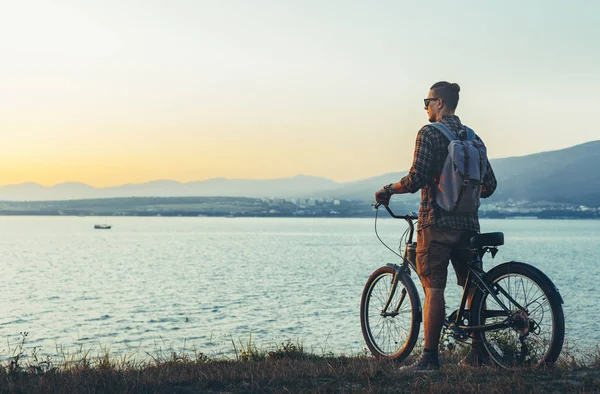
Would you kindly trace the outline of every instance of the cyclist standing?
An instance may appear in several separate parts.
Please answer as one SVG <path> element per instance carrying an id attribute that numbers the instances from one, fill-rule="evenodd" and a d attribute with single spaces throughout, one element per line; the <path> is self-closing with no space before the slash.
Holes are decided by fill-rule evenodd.
<path id="1" fill-rule="evenodd" d="M 392 194 L 415 193 L 421 189 L 421 199 L 417 235 L 416 267 L 425 292 L 425 301 L 423 311 L 424 335 L 424 352 L 416 363 L 406 368 L 416 371 L 439 370 L 438 351 L 439 341 L 445 315 L 445 306 L 444 291 L 446 285 L 448 264 L 450 259 L 455 269 L 458 284 L 463 286 L 466 278 L 467 268 L 463 251 L 469 248 L 470 238 L 480 231 L 478 212 L 459 213 L 446 211 L 436 204 L 435 195 L 447 156 L 450 142 L 446 136 L 432 125 L 425 125 L 418 131 L 413 162 L 409 173 L 398 182 L 387 185 L 375 193 L 376 202 L 387 205 Z M 458 136 L 464 128 L 459 117 L 454 114 L 459 100 L 460 87 L 455 83 L 443 81 L 433 84 L 424 102 L 429 122 L 440 122 Z M 486 198 L 492 195 L 498 183 L 488 160 L 482 183 L 481 197 Z M 473 338 L 472 350 L 467 362 L 474 366 L 485 362 L 484 354 L 477 341 Z M 479 137 L 475 136 L 476 140 L 481 141 Z"/>

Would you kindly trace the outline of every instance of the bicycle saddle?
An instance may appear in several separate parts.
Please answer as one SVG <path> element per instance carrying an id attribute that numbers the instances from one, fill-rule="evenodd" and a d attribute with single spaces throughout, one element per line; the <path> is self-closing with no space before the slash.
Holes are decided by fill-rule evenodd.
<path id="1" fill-rule="evenodd" d="M 501 232 L 495 232 L 491 233 L 484 233 L 473 236 L 470 240 L 471 246 L 473 248 L 481 248 L 485 246 L 499 246 L 504 244 L 504 234 Z"/>

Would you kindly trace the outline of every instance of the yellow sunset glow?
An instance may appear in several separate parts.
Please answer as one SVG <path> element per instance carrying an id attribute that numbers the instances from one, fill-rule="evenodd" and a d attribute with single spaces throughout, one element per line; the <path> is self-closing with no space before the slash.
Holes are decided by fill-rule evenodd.
<path id="1" fill-rule="evenodd" d="M 598 138 L 597 130 L 588 125 L 599 77 L 599 54 L 588 49 L 596 45 L 597 24 L 584 22 L 592 13 L 556 4 L 543 9 L 519 3 L 517 15 L 508 7 L 438 4 L 435 14 L 426 5 L 391 3 L 384 5 L 331 3 L 203 2 L 137 5 L 125 2 L 55 4 L 41 0 L 32 4 L 10 3 L 0 16 L 0 34 L 11 39 L 0 41 L 0 133 L 0 185 L 33 182 L 48 185 L 71 181 L 99 187 L 168 179 L 184 182 L 220 177 L 254 179 L 290 177 L 300 174 L 319 176 L 339 181 L 357 180 L 410 167 L 416 132 L 427 121 L 422 102 L 431 84 L 439 80 L 457 81 L 462 87 L 458 115 L 485 140 L 491 158 L 521 155 L 566 147 Z M 442 39 L 435 31 L 454 32 Z M 455 24 L 469 14 L 469 24 Z M 508 16 L 513 21 L 510 30 L 504 22 Z"/>

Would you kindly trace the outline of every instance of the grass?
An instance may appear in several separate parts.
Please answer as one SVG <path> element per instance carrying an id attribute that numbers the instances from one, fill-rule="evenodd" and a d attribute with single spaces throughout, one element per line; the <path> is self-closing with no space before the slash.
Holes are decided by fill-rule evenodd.
<path id="1" fill-rule="evenodd" d="M 457 363 L 464 351 L 461 347 L 443 350 L 440 355 L 444 366 L 439 373 L 417 375 L 400 371 L 398 362 L 380 361 L 366 355 L 345 356 L 326 353 L 319 355 L 306 352 L 301 344 L 289 341 L 265 350 L 257 349 L 250 338 L 246 343 L 232 341 L 234 357 L 211 358 L 193 349 L 182 353 L 163 351 L 150 355 L 149 361 L 140 362 L 129 356 L 112 357 L 108 349 L 94 357 L 82 349 L 71 355 L 64 355 L 58 360 L 40 356 L 34 347 L 30 355 L 24 355 L 25 332 L 22 342 L 13 349 L 13 356 L 0 367 L 0 392 L 23 393 L 43 392 L 94 393 L 167 393 L 276 392 L 426 392 L 439 393 L 458 392 L 471 393 L 484 391 L 488 393 L 523 392 L 545 393 L 550 392 L 600 392 L 600 350 L 598 346 L 587 354 L 573 354 L 567 345 L 560 360 L 553 368 L 532 370 L 528 369 L 502 370 L 491 367 L 477 369 L 456 367 Z"/>

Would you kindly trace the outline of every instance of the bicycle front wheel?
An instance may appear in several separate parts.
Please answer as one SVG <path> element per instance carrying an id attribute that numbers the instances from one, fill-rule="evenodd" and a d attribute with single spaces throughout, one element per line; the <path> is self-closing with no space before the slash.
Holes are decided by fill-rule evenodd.
<path id="1" fill-rule="evenodd" d="M 384 266 L 375 271 L 368 279 L 362 294 L 360 309 L 362 333 L 368 348 L 375 357 L 400 361 L 404 360 L 411 352 L 414 347 L 418 337 L 421 319 L 421 306 L 419 296 L 413 281 L 406 272 L 400 271 L 396 274 L 396 270 L 390 266 Z M 395 275 L 398 275 L 396 288 L 392 294 Z"/>
<path id="2" fill-rule="evenodd" d="M 537 268 L 523 263 L 512 262 L 502 264 L 489 271 L 484 279 L 498 299 L 481 287 L 476 292 L 472 301 L 473 325 L 478 326 L 496 324 L 501 328 L 479 332 L 478 337 L 493 360 L 499 365 L 506 368 L 519 367 L 537 367 L 554 363 L 558 358 L 563 344 L 565 327 L 561 296 L 551 280 Z"/>

